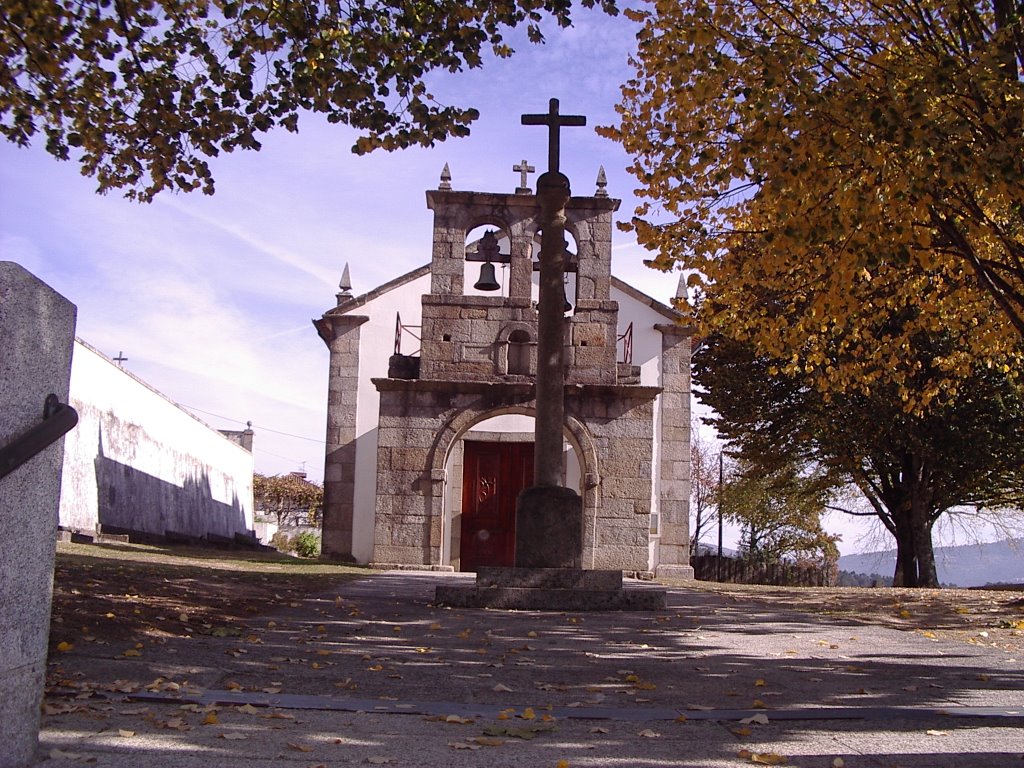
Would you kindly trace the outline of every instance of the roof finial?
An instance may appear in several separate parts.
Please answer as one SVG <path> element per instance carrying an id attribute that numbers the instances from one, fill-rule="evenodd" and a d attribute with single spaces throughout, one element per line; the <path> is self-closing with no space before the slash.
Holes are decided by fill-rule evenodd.
<path id="1" fill-rule="evenodd" d="M 597 184 L 597 189 L 595 193 L 595 197 L 608 197 L 607 186 L 607 180 L 605 170 L 602 164 L 599 168 L 596 184 Z"/>
<path id="2" fill-rule="evenodd" d="M 339 283 L 339 292 L 337 295 L 339 305 L 345 299 L 351 298 L 352 294 L 352 285 L 350 275 L 349 263 L 346 263 Z"/>
<path id="3" fill-rule="evenodd" d="M 452 178 L 448 163 L 445 163 L 440 176 L 440 182 L 438 190 L 452 190 L 451 179 Z"/>
<path id="4" fill-rule="evenodd" d="M 676 291 L 675 298 L 684 300 L 688 300 L 688 290 L 687 275 L 684 273 L 680 273 Z"/>
<path id="5" fill-rule="evenodd" d="M 513 171 L 520 173 L 520 184 L 514 192 L 518 195 L 527 195 L 531 194 L 531 190 L 528 185 L 528 174 L 535 172 L 535 167 L 529 164 L 527 160 L 523 159 L 520 164 L 513 165 Z"/>

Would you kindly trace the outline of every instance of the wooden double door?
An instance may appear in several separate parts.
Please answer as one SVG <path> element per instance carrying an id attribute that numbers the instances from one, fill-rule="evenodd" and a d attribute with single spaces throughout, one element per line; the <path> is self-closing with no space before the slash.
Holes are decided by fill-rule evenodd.
<path id="1" fill-rule="evenodd" d="M 534 443 L 530 442 L 488 442 L 466 441 L 464 445 L 464 471 L 460 542 L 460 570 L 465 571 L 476 571 L 479 566 L 514 566 L 515 548 L 515 515 L 517 498 L 520 492 L 533 484 Z"/>

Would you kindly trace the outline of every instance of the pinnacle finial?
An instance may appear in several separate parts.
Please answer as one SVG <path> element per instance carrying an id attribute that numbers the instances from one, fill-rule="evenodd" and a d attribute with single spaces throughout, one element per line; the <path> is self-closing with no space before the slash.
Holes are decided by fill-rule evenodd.
<path id="1" fill-rule="evenodd" d="M 339 292 L 337 295 L 339 305 L 344 299 L 351 298 L 352 292 L 352 285 L 350 275 L 349 263 L 346 263 L 339 283 Z"/>
<path id="2" fill-rule="evenodd" d="M 597 188 L 595 193 L 595 197 L 608 197 L 607 186 L 607 180 L 605 170 L 603 166 L 600 166 L 596 182 Z"/>
<path id="3" fill-rule="evenodd" d="M 675 295 L 675 298 L 684 300 L 688 299 L 688 290 L 687 277 L 685 273 L 681 273 L 679 278 Z"/>
<path id="4" fill-rule="evenodd" d="M 438 190 L 452 190 L 451 181 L 452 178 L 448 163 L 445 164 L 440 175 L 440 182 Z"/>

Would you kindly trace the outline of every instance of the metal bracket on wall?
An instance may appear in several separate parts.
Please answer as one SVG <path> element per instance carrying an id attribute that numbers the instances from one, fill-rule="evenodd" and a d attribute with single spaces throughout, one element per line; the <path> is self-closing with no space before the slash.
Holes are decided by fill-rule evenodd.
<path id="1" fill-rule="evenodd" d="M 56 394 L 51 393 L 45 398 L 42 421 L 16 437 L 6 445 L 0 448 L 0 479 L 9 474 L 59 439 L 76 426 L 79 417 L 74 408 L 60 402 Z"/>

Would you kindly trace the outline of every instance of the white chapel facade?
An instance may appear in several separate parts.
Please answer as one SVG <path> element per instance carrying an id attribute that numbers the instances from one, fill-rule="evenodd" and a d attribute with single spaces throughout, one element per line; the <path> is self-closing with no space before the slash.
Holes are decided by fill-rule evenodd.
<path id="1" fill-rule="evenodd" d="M 487 565 L 508 566 L 514 562 L 516 496 L 532 483 L 537 327 L 538 204 L 525 183 L 510 194 L 452 190 L 446 168 L 439 189 L 427 191 L 427 204 L 434 214 L 431 262 L 360 296 L 352 296 L 346 271 L 336 305 L 313 323 L 330 352 L 322 555 L 381 567 L 468 571 Z M 679 322 L 679 314 L 611 275 L 612 216 L 620 203 L 605 193 L 602 174 L 594 196 L 572 198 L 566 207 L 565 400 L 563 483 L 583 497 L 583 568 L 692 578 L 688 555 L 690 468 L 690 329 Z"/>

